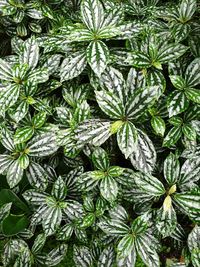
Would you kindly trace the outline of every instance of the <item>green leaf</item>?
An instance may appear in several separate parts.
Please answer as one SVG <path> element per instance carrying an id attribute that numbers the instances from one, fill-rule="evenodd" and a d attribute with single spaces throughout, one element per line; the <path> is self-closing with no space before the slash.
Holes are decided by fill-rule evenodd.
<path id="1" fill-rule="evenodd" d="M 179 161 L 176 156 L 172 153 L 171 152 L 165 160 L 164 163 L 164 176 L 166 180 L 170 186 L 174 185 L 178 181 L 180 172 L 180 165 Z"/>
<path id="2" fill-rule="evenodd" d="M 152 196 L 160 196 L 164 194 L 165 193 L 165 189 L 163 185 L 158 179 L 153 176 L 147 174 L 137 173 L 137 175 L 135 175 L 135 181 L 136 185 L 146 193 Z"/>
<path id="3" fill-rule="evenodd" d="M 23 45 L 23 51 L 19 58 L 21 64 L 28 64 L 29 68 L 34 69 L 37 65 L 39 58 L 39 47 L 35 39 L 33 37 L 26 40 Z"/>
<path id="4" fill-rule="evenodd" d="M 69 201 L 65 202 L 66 205 L 64 209 L 63 210 L 66 216 L 71 220 L 75 220 L 82 218 L 85 214 L 85 212 L 84 212 L 82 204 L 81 205 L 78 201 L 72 200 L 67 200 Z"/>
<path id="5" fill-rule="evenodd" d="M 100 186 L 100 190 L 101 194 L 104 198 L 110 202 L 113 202 L 117 197 L 118 191 L 118 187 L 117 183 L 114 178 L 110 176 L 108 176 L 104 177 L 101 181 Z"/>
<path id="6" fill-rule="evenodd" d="M 189 104 L 189 100 L 187 98 L 185 93 L 184 92 L 180 92 L 176 90 L 173 92 L 168 96 L 167 103 L 168 108 L 169 116 L 170 117 L 174 116 L 183 112 L 188 108 Z"/>
<path id="7" fill-rule="evenodd" d="M 26 204 L 21 200 L 20 199 L 14 192 L 9 189 L 2 189 L 0 192 L 0 205 L 3 205 L 7 203 L 13 203 L 11 204 L 22 210 L 26 212 L 30 212 L 29 211 L 28 205 L 27 207 Z"/>
<path id="8" fill-rule="evenodd" d="M 99 147 L 97 147 L 92 154 L 92 161 L 95 167 L 96 168 L 100 170 L 103 170 L 104 171 L 108 169 L 110 165 L 109 158 L 107 152 L 103 149 Z"/>
<path id="9" fill-rule="evenodd" d="M 81 15 L 84 22 L 88 29 L 96 31 L 100 29 L 101 28 L 104 21 L 104 10 L 102 5 L 100 1 L 98 0 L 83 0 L 81 4 Z"/>
<path id="10" fill-rule="evenodd" d="M 125 122 L 120 128 L 117 133 L 117 139 L 118 145 L 121 151 L 125 156 L 126 159 L 132 154 L 137 145 L 137 130 L 135 126 L 130 122 Z"/>
<path id="11" fill-rule="evenodd" d="M 122 74 L 119 70 L 112 67 L 113 66 L 108 65 L 105 70 L 102 74 L 100 79 L 99 81 L 101 85 L 101 87 L 106 87 L 106 89 L 114 95 L 116 96 L 124 103 L 126 93 L 125 86 L 125 81 Z"/>
<path id="12" fill-rule="evenodd" d="M 87 64 L 85 53 L 85 52 L 78 52 L 64 59 L 61 65 L 60 70 L 61 82 L 69 80 L 74 78 L 80 75 L 85 68 Z"/>
<path id="13" fill-rule="evenodd" d="M 30 126 L 25 126 L 22 128 L 18 128 L 15 133 L 14 138 L 14 143 L 17 144 L 23 143 L 29 140 L 33 136 L 34 132 L 34 128 Z"/>
<path id="14" fill-rule="evenodd" d="M 5 127 L 2 126 L 1 131 L 1 144 L 8 150 L 12 152 L 15 149 L 13 137 L 13 132 L 12 132 Z"/>
<path id="15" fill-rule="evenodd" d="M 0 208 L 0 222 L 4 222 L 2 221 L 9 215 L 12 204 L 13 203 L 5 203 L 7 204 L 3 204 Z"/>
<path id="16" fill-rule="evenodd" d="M 182 133 L 181 127 L 179 126 L 175 126 L 172 128 L 171 129 L 165 137 L 163 141 L 163 145 L 161 146 L 166 147 L 170 147 L 174 145 L 180 138 Z"/>
<path id="17" fill-rule="evenodd" d="M 21 180 L 22 179 L 24 170 L 21 168 L 18 160 L 15 160 L 10 166 L 7 172 L 7 176 L 6 176 L 8 184 L 9 184 L 10 188 L 12 188 L 16 186 Z"/>
<path id="18" fill-rule="evenodd" d="M 157 86 L 153 86 L 151 87 L 147 87 L 143 89 L 135 90 L 134 89 L 133 93 L 126 104 L 126 115 L 128 119 L 132 119 L 135 120 L 139 119 L 154 102 L 157 96 L 158 88 Z"/>
<path id="19" fill-rule="evenodd" d="M 85 100 L 80 104 L 78 104 L 74 112 L 74 119 L 77 124 L 85 120 L 90 118 L 90 107 L 86 100 Z"/>
<path id="20" fill-rule="evenodd" d="M 170 124 L 177 127 L 182 125 L 183 121 L 183 119 L 181 117 L 175 116 L 173 117 L 168 120 Z"/>
<path id="21" fill-rule="evenodd" d="M 100 76 L 104 71 L 105 70 L 108 63 L 109 57 L 109 50 L 105 43 L 99 40 L 95 40 L 90 43 L 86 50 L 86 55 L 87 61 L 89 64 L 91 68 L 95 73 L 96 75 L 100 77 Z"/>
<path id="22" fill-rule="evenodd" d="M 134 250 L 132 250 L 130 254 L 125 258 L 118 258 L 117 256 L 117 263 L 118 265 L 116 266 L 135 266 L 136 263 L 137 255 L 135 248 Z"/>
<path id="23" fill-rule="evenodd" d="M 160 116 L 153 116 L 151 119 L 151 123 L 152 127 L 157 135 L 164 136 L 165 130 L 166 129 L 165 122 Z"/>
<path id="24" fill-rule="evenodd" d="M 125 115 L 124 107 L 122 102 L 117 96 L 112 93 L 108 92 L 104 90 L 105 91 L 95 91 L 97 102 L 100 107 L 106 115 L 113 119 L 120 119 L 124 117 Z"/>
<path id="25" fill-rule="evenodd" d="M 110 214 L 111 219 L 118 219 L 116 220 L 127 222 L 129 217 L 128 216 L 128 215 L 125 209 L 120 205 L 116 205 L 114 208 L 109 211 L 109 216 Z"/>
<path id="26" fill-rule="evenodd" d="M 46 82 L 49 78 L 48 69 L 46 68 L 39 68 L 32 70 L 29 74 L 29 82 L 32 84 L 37 84 Z M 29 94 L 30 96 L 30 93 Z"/>
<path id="27" fill-rule="evenodd" d="M 32 189 L 25 191 L 23 194 L 23 196 L 26 201 L 31 203 L 32 205 L 37 206 L 44 205 L 44 202 L 45 204 L 48 196 L 48 194 L 43 192 L 44 193 L 40 192 L 39 192 L 33 189 Z"/>
<path id="28" fill-rule="evenodd" d="M 117 255 L 119 259 L 121 258 L 125 258 L 131 254 L 133 250 L 134 251 L 135 251 L 134 238 L 134 236 L 130 234 L 129 235 L 125 235 L 120 241 L 117 247 Z"/>
<path id="29" fill-rule="evenodd" d="M 190 100 L 196 103 L 200 104 L 200 91 L 199 89 L 189 88 L 185 90 L 185 94 L 189 100 Z"/>
<path id="30" fill-rule="evenodd" d="M 15 215 L 11 214 L 10 215 L 6 217 L 3 221 L 2 226 L 2 231 L 5 236 L 12 236 L 17 234 L 23 230 L 27 227 L 29 222 L 27 218 L 24 214 L 19 215 Z"/>

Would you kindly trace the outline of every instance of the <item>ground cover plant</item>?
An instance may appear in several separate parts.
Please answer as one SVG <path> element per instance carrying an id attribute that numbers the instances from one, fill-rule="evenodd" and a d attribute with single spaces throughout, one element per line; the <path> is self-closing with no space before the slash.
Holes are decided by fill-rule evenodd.
<path id="1" fill-rule="evenodd" d="M 64 0 L 0 0 L 0 266 L 11 267 L 51 266 L 84 267 L 110 267 L 169 266 L 173 267 L 200 266 L 200 144 L 200 3 L 195 0 L 170 1 L 154 0 Z"/>

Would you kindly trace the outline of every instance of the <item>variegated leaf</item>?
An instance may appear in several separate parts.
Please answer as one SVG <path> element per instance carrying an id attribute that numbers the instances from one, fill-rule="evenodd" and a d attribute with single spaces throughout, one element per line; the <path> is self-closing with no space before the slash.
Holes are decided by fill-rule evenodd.
<path id="1" fill-rule="evenodd" d="M 0 154 L 0 174 L 1 174 L 7 171 L 12 163 L 13 163 L 14 160 L 13 159 L 10 155 L 2 154 Z"/>
<path id="2" fill-rule="evenodd" d="M 143 89 L 135 90 L 134 90 L 132 95 L 129 99 L 126 105 L 126 116 L 130 119 L 136 120 L 141 117 L 146 110 L 153 104 L 158 94 L 158 88 L 157 86 L 153 86 L 151 87 L 147 87 Z"/>
<path id="3" fill-rule="evenodd" d="M 0 59 L 0 79 L 2 80 L 11 81 L 13 80 L 13 76 L 12 69 L 10 63 L 9 63 L 2 59 Z"/>
<path id="4" fill-rule="evenodd" d="M 156 196 L 160 196 L 164 194 L 165 193 L 165 189 L 163 185 L 158 179 L 153 176 L 146 174 L 138 173 L 135 177 L 135 181 L 137 186 L 145 192 L 153 197 Z"/>
<path id="5" fill-rule="evenodd" d="M 20 86 L 17 84 L 10 84 L 9 86 L 4 89 L 0 92 L 0 107 L 2 111 L 6 111 L 7 109 L 11 107 L 15 104 L 19 97 L 20 91 Z"/>
<path id="6" fill-rule="evenodd" d="M 105 248 L 104 249 L 100 255 L 100 258 L 99 256 L 97 267 L 112 267 L 115 261 L 115 252 L 113 246 L 109 246 Z"/>
<path id="7" fill-rule="evenodd" d="M 200 179 L 200 161 L 197 157 L 197 159 L 189 159 L 185 161 L 181 169 L 180 176 L 179 180 L 178 181 L 180 187 L 184 189 L 185 188 L 189 188 L 194 186 L 196 182 Z"/>
<path id="8" fill-rule="evenodd" d="M 39 164 L 33 161 L 32 161 L 29 166 L 26 172 L 27 177 L 30 184 L 35 188 L 41 191 L 44 191 L 46 188 L 48 184 L 48 175 L 44 168 Z"/>
<path id="9" fill-rule="evenodd" d="M 21 64 L 28 64 L 29 68 L 34 69 L 37 65 L 39 58 L 39 47 L 35 39 L 34 38 L 30 38 L 26 40 L 23 45 L 23 51 L 19 58 Z"/>
<path id="10" fill-rule="evenodd" d="M 24 170 L 21 168 L 19 163 L 18 160 L 15 160 L 9 167 L 8 169 L 6 179 L 7 177 L 7 181 L 10 187 L 11 188 L 15 187 L 21 180 L 23 176 Z"/>
<path id="11" fill-rule="evenodd" d="M 166 129 L 165 122 L 160 116 L 153 116 L 151 120 L 151 124 L 153 129 L 154 129 L 155 133 L 159 135 L 164 136 L 165 130 Z"/>
<path id="12" fill-rule="evenodd" d="M 185 94 L 187 97 L 187 98 L 196 103 L 200 104 L 200 91 L 199 89 L 189 88 L 185 90 Z"/>
<path id="13" fill-rule="evenodd" d="M 88 267 L 92 266 L 93 261 L 91 253 L 88 247 L 85 246 L 79 247 L 75 245 L 74 244 L 73 251 L 73 259 L 77 267 L 78 266 L 84 267 Z"/>
<path id="14" fill-rule="evenodd" d="M 199 266 L 200 258 L 200 245 L 199 240 L 200 232 L 200 228 L 197 224 L 193 229 L 188 236 L 188 240 L 187 241 L 189 249 L 190 250 L 192 263 L 194 267 L 198 267 Z"/>
<path id="15" fill-rule="evenodd" d="M 103 178 L 100 183 L 100 190 L 101 194 L 107 201 L 112 202 L 117 198 L 118 191 L 118 187 L 117 183 L 114 178 L 110 176 L 107 176 Z"/>
<path id="16" fill-rule="evenodd" d="M 118 145 L 121 151 L 125 156 L 126 159 L 131 155 L 136 148 L 137 146 L 137 138 L 138 136 L 136 127 L 130 122 L 125 122 L 119 129 L 117 133 L 117 139 Z"/>
<path id="17" fill-rule="evenodd" d="M 129 235 L 125 235 L 120 241 L 117 247 L 117 255 L 118 259 L 122 258 L 123 259 L 129 256 L 132 252 L 132 250 L 134 255 L 135 249 L 134 240 L 134 236 L 130 234 Z"/>
<path id="18" fill-rule="evenodd" d="M 142 131 L 138 129 L 137 128 L 138 135 L 138 139 L 137 146 L 134 152 L 130 155 L 130 159 L 132 164 L 136 169 L 146 173 L 151 173 L 153 170 L 155 166 L 157 156 L 156 153 L 154 146 L 152 142 L 146 134 Z"/>
<path id="19" fill-rule="evenodd" d="M 108 169 L 110 165 L 109 158 L 107 152 L 103 149 L 99 147 L 97 147 L 92 154 L 92 161 L 95 167 L 100 170 L 106 170 Z"/>
<path id="20" fill-rule="evenodd" d="M 81 15 L 84 22 L 88 28 L 88 29 L 96 31 L 100 29 L 104 21 L 104 11 L 102 3 L 98 0 L 83 0 L 81 4 Z"/>
<path id="21" fill-rule="evenodd" d="M 81 52 L 82 53 L 78 52 L 72 56 L 69 57 L 64 59 L 61 65 L 60 70 L 61 82 L 72 79 L 80 75 L 85 68 L 87 64 L 85 53 Z"/>
<path id="22" fill-rule="evenodd" d="M 176 90 L 170 94 L 168 98 L 167 104 L 168 108 L 169 116 L 170 117 L 174 116 L 183 112 L 187 109 L 189 105 L 189 101 L 184 92 L 180 92 Z"/>
<path id="23" fill-rule="evenodd" d="M 144 263 L 148 266 L 155 267 L 159 267 L 160 265 L 159 257 L 155 249 L 151 248 L 152 244 L 150 239 L 146 236 L 143 235 L 139 236 L 135 239 L 135 245 L 137 252 Z"/>
<path id="24" fill-rule="evenodd" d="M 48 156 L 51 154 L 55 153 L 57 151 L 58 147 L 56 143 L 56 137 L 54 133 L 52 132 L 46 132 L 48 133 L 43 133 L 35 136 L 28 144 L 28 152 L 29 156 L 35 156 L 39 157 Z"/>
<path id="25" fill-rule="evenodd" d="M 23 143 L 29 140 L 33 136 L 34 132 L 34 128 L 30 126 L 25 126 L 22 128 L 18 128 L 15 133 L 14 138 L 14 143 L 17 144 Z"/>
<path id="26" fill-rule="evenodd" d="M 52 193 L 52 194 L 57 200 L 61 200 L 65 199 L 65 198 L 67 194 L 67 188 L 63 179 L 61 178 L 63 177 L 58 177 L 58 178 L 55 182 L 53 186 Z"/>
<path id="27" fill-rule="evenodd" d="M 94 146 L 99 146 L 102 144 L 110 137 L 111 133 L 110 131 L 111 123 L 108 121 L 96 119 L 89 119 L 91 120 L 86 120 L 78 126 L 78 127 L 75 131 L 76 135 L 75 137 L 78 141 L 78 145 L 80 142 L 80 146 L 81 145 L 85 143 L 90 143 L 96 145 Z"/>
<path id="28" fill-rule="evenodd" d="M 45 213 L 44 215 L 42 224 L 44 232 L 45 232 L 46 236 L 49 236 L 55 233 L 55 232 L 60 225 L 62 219 L 62 215 L 61 208 L 59 207 L 49 207 Z"/>
<path id="29" fill-rule="evenodd" d="M 171 152 L 165 160 L 164 163 L 164 176 L 166 180 L 170 186 L 176 184 L 177 180 L 178 182 L 180 171 L 180 165 L 179 161 L 176 156 L 172 153 Z"/>
<path id="30" fill-rule="evenodd" d="M 50 266 L 55 266 L 59 264 L 64 258 L 65 257 L 67 252 L 68 246 L 67 244 L 61 244 L 59 245 L 53 249 L 47 254 L 46 259 L 45 265 Z"/>
<path id="31" fill-rule="evenodd" d="M 109 50 L 106 44 L 99 40 L 95 40 L 90 43 L 86 50 L 86 55 L 87 61 L 89 64 L 91 68 L 95 73 L 98 76 L 100 76 L 104 71 L 105 70 L 108 63 L 109 57 Z"/>
<path id="32" fill-rule="evenodd" d="M 167 147 L 171 147 L 172 146 L 180 139 L 182 132 L 182 131 L 180 126 L 175 126 L 172 128 L 171 129 L 165 137 L 163 141 L 163 146 Z"/>
<path id="33" fill-rule="evenodd" d="M 103 111 L 107 115 L 111 118 L 114 119 L 120 119 L 124 117 L 125 115 L 124 107 L 122 101 L 115 95 L 114 94 L 104 90 L 105 91 L 97 91 L 95 92 L 97 101 L 98 104 Z"/>

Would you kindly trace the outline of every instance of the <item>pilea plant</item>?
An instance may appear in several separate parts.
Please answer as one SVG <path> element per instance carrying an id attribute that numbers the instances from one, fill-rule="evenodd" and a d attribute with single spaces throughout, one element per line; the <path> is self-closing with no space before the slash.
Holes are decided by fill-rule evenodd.
<path id="1" fill-rule="evenodd" d="M 137 266 L 200 267 L 200 142 L 200 48 L 200 6 L 198 0 L 120 0 L 69 0 L 65 1 L 51 0 L 0 0 L 0 203 L 0 266 L 9 267 L 55 266 L 82 267 L 132 267 Z"/>

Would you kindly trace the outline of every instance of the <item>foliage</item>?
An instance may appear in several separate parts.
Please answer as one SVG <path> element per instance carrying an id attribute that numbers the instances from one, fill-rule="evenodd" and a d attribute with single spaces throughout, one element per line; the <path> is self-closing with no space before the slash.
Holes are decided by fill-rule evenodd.
<path id="1" fill-rule="evenodd" d="M 200 92 L 199 88 L 200 84 L 200 6 L 197 0 L 164 1 L 154 0 L 81 0 L 69 0 L 65 1 L 51 0 L 0 0 L 0 217 L 0 265 L 19 267 L 44 266 L 96 267 L 171 266 L 200 266 L 200 189 L 199 185 L 200 171 Z"/>

